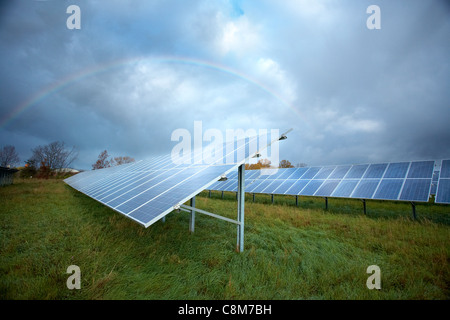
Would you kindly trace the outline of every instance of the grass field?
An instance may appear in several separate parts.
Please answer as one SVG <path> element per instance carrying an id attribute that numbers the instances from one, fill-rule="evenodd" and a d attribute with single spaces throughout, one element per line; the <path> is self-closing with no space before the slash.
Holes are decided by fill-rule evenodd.
<path id="1" fill-rule="evenodd" d="M 276 196 L 273 206 L 269 196 L 258 195 L 254 204 L 248 194 L 245 206 L 245 252 L 236 253 L 236 226 L 207 216 L 197 214 L 195 234 L 188 231 L 189 214 L 174 212 L 168 215 L 165 223 L 158 222 L 147 229 L 69 187 L 60 180 L 19 180 L 13 185 L 0 188 L 0 299 L 449 299 L 450 270 L 449 266 L 450 206 L 427 204 L 417 204 L 417 221 L 411 220 L 411 205 L 407 203 L 367 201 L 367 216 L 362 213 L 362 202 L 355 200 L 329 199 L 329 210 L 325 211 L 323 199 L 301 198 L 297 208 L 293 197 Z M 214 193 L 210 199 L 205 192 L 197 197 L 196 207 L 235 219 L 237 205 L 234 194 L 229 194 L 222 200 L 219 193 Z M 66 288 L 67 268 L 72 264 L 81 268 L 81 290 L 70 290 Z M 368 275 L 365 270 L 371 265 L 378 265 L 381 270 L 381 290 L 369 290 L 366 286 Z"/>

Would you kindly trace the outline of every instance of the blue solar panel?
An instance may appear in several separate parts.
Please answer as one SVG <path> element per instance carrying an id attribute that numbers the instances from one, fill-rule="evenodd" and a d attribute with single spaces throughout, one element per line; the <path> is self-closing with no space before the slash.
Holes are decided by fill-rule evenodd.
<path id="1" fill-rule="evenodd" d="M 265 180 L 259 179 L 257 179 L 253 181 L 252 182 L 245 186 L 245 191 L 251 193 Z"/>
<path id="2" fill-rule="evenodd" d="M 429 178 L 431 179 L 433 174 L 434 168 L 434 161 L 419 161 L 417 162 L 412 162 L 409 170 L 407 178 Z"/>
<path id="3" fill-rule="evenodd" d="M 357 185 L 359 181 L 360 180 L 342 180 L 335 190 L 332 194 L 332 197 L 342 197 L 349 198 Z"/>
<path id="4" fill-rule="evenodd" d="M 336 166 L 320 167 L 310 167 L 279 169 L 272 179 L 267 175 L 254 174 L 255 177 L 259 177 L 257 181 L 246 186 L 246 191 L 256 193 L 281 194 L 328 197 L 338 197 L 368 199 L 412 201 L 426 201 L 428 190 L 426 181 L 420 182 L 409 181 L 406 183 L 406 176 L 423 177 L 431 178 L 429 169 L 435 166 L 433 161 L 418 161 L 416 162 L 407 162 Z M 450 169 L 449 160 L 445 165 Z"/>
<path id="5" fill-rule="evenodd" d="M 440 178 L 444 178 L 445 179 L 450 178 L 450 160 L 443 160 L 442 163 L 440 173 Z"/>
<path id="6" fill-rule="evenodd" d="M 276 189 L 276 193 L 279 194 L 285 194 L 288 189 L 290 189 L 294 184 L 297 180 L 291 179 L 287 179 Z"/>
<path id="7" fill-rule="evenodd" d="M 329 177 L 329 179 L 340 179 L 344 178 L 348 171 L 350 170 L 351 166 L 349 165 L 345 166 L 340 166 L 336 167 L 336 168 Z"/>
<path id="8" fill-rule="evenodd" d="M 310 167 L 306 173 L 302 176 L 302 179 L 310 179 L 314 178 L 314 176 L 318 173 L 321 168 L 319 167 Z"/>
<path id="9" fill-rule="evenodd" d="M 354 165 L 349 171 L 345 177 L 347 179 L 358 179 L 362 178 L 369 165 L 367 164 L 363 164 L 365 165 Z"/>
<path id="10" fill-rule="evenodd" d="M 428 202 L 431 184 L 431 179 L 406 179 L 399 199 L 406 201 L 413 201 Z"/>
<path id="11" fill-rule="evenodd" d="M 397 200 L 404 181 L 403 179 L 383 179 L 378 187 L 377 191 L 373 197 L 373 199 L 386 200 Z"/>
<path id="12" fill-rule="evenodd" d="M 327 179 L 333 171 L 336 168 L 334 167 L 323 167 L 314 177 L 314 179 Z"/>
<path id="13" fill-rule="evenodd" d="M 221 184 L 215 183 L 222 175 L 229 173 L 250 157 L 250 143 L 256 142 L 256 138 L 248 138 L 234 143 L 218 145 L 223 148 L 223 157 L 216 159 L 210 163 L 198 162 L 202 158 L 202 154 L 194 150 L 190 158 L 195 163 L 177 163 L 173 161 L 171 155 L 119 166 L 81 173 L 76 176 L 63 180 L 69 185 L 147 227 L 206 188 L 213 187 L 228 189 L 236 189 L 237 179 L 232 179 Z M 265 149 L 267 145 L 259 143 L 259 150 Z M 230 159 L 236 160 L 231 164 L 222 164 Z"/>
<path id="14" fill-rule="evenodd" d="M 383 164 L 371 164 L 364 175 L 363 179 L 374 178 L 382 178 L 386 169 L 388 165 L 389 164 L 385 163 Z"/>
<path id="15" fill-rule="evenodd" d="M 294 195 L 298 195 L 301 191 L 308 183 L 311 180 L 298 180 L 293 183 L 293 184 L 285 193 L 285 194 Z"/>
<path id="16" fill-rule="evenodd" d="M 298 168 L 291 174 L 288 179 L 300 179 L 305 173 L 309 168 L 307 167 L 300 167 L 302 168 Z"/>
<path id="17" fill-rule="evenodd" d="M 327 197 L 331 196 L 331 195 L 336 188 L 340 182 L 340 180 L 326 180 L 320 187 L 317 191 L 316 190 L 315 196 L 320 196 Z"/>
<path id="18" fill-rule="evenodd" d="M 379 179 L 362 179 L 356 188 L 351 197 L 353 198 L 366 199 L 371 199 L 380 181 Z"/>
<path id="19" fill-rule="evenodd" d="M 308 184 L 304 187 L 300 193 L 300 195 L 313 196 L 315 193 L 317 191 L 324 181 L 325 180 L 310 180 Z"/>
<path id="20" fill-rule="evenodd" d="M 276 180 L 271 180 L 273 181 L 264 191 L 264 193 L 271 194 L 280 194 L 276 191 L 285 180 L 282 180 L 278 179 Z"/>
<path id="21" fill-rule="evenodd" d="M 279 177 L 279 179 L 287 179 L 298 169 L 296 168 L 287 168 L 283 170 L 282 171 L 281 169 L 282 173 Z"/>
<path id="22" fill-rule="evenodd" d="M 449 204 L 450 202 L 450 179 L 446 178 L 444 178 L 439 180 L 435 201 L 437 203 L 444 203 Z"/>
<path id="23" fill-rule="evenodd" d="M 284 173 L 284 170 L 282 169 L 273 169 L 272 168 L 273 174 L 267 176 L 267 179 L 272 179 L 270 180 L 277 179 Z"/>
<path id="24" fill-rule="evenodd" d="M 264 191 L 272 182 L 273 181 L 268 179 L 263 181 L 255 188 L 250 192 L 257 193 L 265 193 Z"/>
<path id="25" fill-rule="evenodd" d="M 390 163 L 388 167 L 384 176 L 384 178 L 405 178 L 409 168 L 410 164 L 409 162 L 402 162 L 400 163 Z"/>

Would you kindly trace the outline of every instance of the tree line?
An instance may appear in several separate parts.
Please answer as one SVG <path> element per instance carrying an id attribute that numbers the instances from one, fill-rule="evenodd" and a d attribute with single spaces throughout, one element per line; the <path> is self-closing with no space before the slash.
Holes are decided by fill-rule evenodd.
<path id="1" fill-rule="evenodd" d="M 260 159 L 257 163 L 253 164 L 245 164 L 245 169 L 248 170 L 259 170 L 265 168 L 271 168 L 272 166 L 271 161 L 267 159 Z M 305 167 L 308 165 L 304 163 L 298 163 L 296 166 L 292 165 L 290 161 L 286 160 L 281 160 L 278 165 L 278 168 L 288 168 L 301 167 Z"/>
<path id="2" fill-rule="evenodd" d="M 46 145 L 40 145 L 32 149 L 32 154 L 30 158 L 25 161 L 25 166 L 20 169 L 20 177 L 25 178 L 33 177 L 46 179 L 52 176 L 65 176 L 71 173 L 67 171 L 77 158 L 79 153 L 76 147 L 67 147 L 65 143 L 61 141 L 56 141 Z M 105 149 L 104 151 L 100 153 L 98 160 L 92 166 L 93 170 L 129 163 L 134 162 L 134 158 L 128 156 L 110 157 Z M 0 149 L 0 166 L 12 168 L 19 166 L 21 162 L 18 154 L 14 146 L 7 145 Z"/>

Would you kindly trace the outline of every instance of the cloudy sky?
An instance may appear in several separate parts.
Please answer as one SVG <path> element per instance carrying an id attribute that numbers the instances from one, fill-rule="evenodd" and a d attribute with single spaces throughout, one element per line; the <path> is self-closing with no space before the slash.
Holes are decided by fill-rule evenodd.
<path id="1" fill-rule="evenodd" d="M 33 147 L 60 140 L 79 149 L 79 156 L 73 167 L 89 170 L 101 151 L 107 149 L 111 156 L 131 156 L 138 159 L 169 153 L 177 142 L 170 141 L 173 131 L 182 127 L 193 133 L 194 121 L 202 121 L 203 130 L 266 129 L 293 130 L 280 145 L 280 158 L 296 163 L 319 165 L 450 158 L 450 5 L 444 0 L 349 1 L 307 0 L 205 0 L 55 1 L 10 0 L 0 4 L 0 146 L 14 144 L 23 162 L 29 158 Z M 69 30 L 66 25 L 68 17 L 67 6 L 77 4 L 81 11 L 81 30 Z M 366 11 L 370 5 L 378 5 L 381 11 L 381 29 L 369 30 L 366 23 L 370 15 Z"/>

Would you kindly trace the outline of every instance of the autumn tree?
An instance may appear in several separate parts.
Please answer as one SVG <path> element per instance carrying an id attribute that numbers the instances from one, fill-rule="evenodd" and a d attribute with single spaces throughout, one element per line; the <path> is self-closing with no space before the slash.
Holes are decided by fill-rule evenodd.
<path id="1" fill-rule="evenodd" d="M 105 150 L 100 153 L 96 162 L 96 163 L 92 165 L 93 170 L 94 170 L 111 167 L 114 160 L 112 159 L 108 159 L 109 157 L 107 150 Z"/>
<path id="2" fill-rule="evenodd" d="M 20 160 L 14 146 L 10 145 L 7 145 L 0 149 L 0 166 L 5 167 L 13 167 L 17 166 L 20 162 Z"/>
<path id="3" fill-rule="evenodd" d="M 121 156 L 119 157 L 114 157 L 114 165 L 120 165 L 135 162 L 135 159 L 128 156 Z"/>
<path id="4" fill-rule="evenodd" d="M 294 166 L 287 160 L 281 160 L 279 164 L 279 168 L 293 168 Z"/>
<path id="5" fill-rule="evenodd" d="M 259 170 L 263 168 L 270 168 L 271 162 L 270 160 L 266 159 L 261 159 L 255 164 L 246 164 L 245 168 L 247 169 L 245 170 Z"/>

